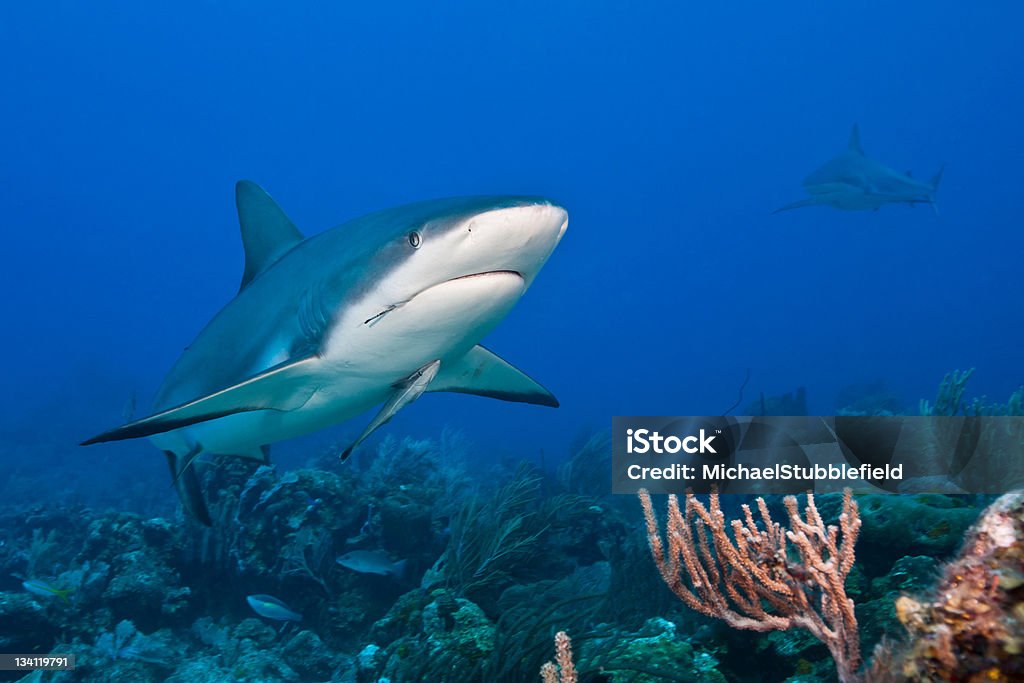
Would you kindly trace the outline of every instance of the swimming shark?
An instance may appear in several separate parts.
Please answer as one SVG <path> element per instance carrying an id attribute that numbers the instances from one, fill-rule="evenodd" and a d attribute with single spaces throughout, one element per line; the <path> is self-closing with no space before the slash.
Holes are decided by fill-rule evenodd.
<path id="1" fill-rule="evenodd" d="M 382 408 L 341 456 L 343 460 L 372 432 L 425 392 L 456 392 L 553 407 L 559 403 L 547 389 L 478 343 L 500 322 L 530 286 L 568 228 L 568 211 L 548 199 L 523 196 L 470 197 L 427 201 L 380 211 L 306 238 L 268 194 L 254 182 L 240 181 L 236 186 L 236 201 L 246 261 L 237 295 L 219 311 L 180 356 L 156 394 L 153 413 L 86 440 L 85 445 L 147 436 L 166 455 L 174 483 L 186 511 L 206 525 L 213 525 L 192 462 L 202 454 L 237 456 L 267 462 L 270 444 L 339 423 L 382 403 Z"/>
<path id="2" fill-rule="evenodd" d="M 910 204 L 930 204 L 937 212 L 936 193 L 943 172 L 941 168 L 928 183 L 922 182 L 912 177 L 910 173 L 900 173 L 866 156 L 861 146 L 858 126 L 854 124 L 846 150 L 814 171 L 804 179 L 803 185 L 810 197 L 785 205 L 772 213 L 777 213 L 806 206 L 827 205 L 846 210 L 878 209 L 885 204 L 903 203 Z"/>

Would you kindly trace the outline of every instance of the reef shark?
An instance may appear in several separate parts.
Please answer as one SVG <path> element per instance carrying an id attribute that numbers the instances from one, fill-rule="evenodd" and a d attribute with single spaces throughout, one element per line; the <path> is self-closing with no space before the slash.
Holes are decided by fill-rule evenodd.
<path id="1" fill-rule="evenodd" d="M 827 205 L 846 210 L 879 209 L 882 205 L 898 203 L 915 204 L 931 204 L 936 211 L 936 192 L 943 172 L 941 168 L 928 183 L 914 179 L 909 172 L 900 173 L 866 156 L 861 146 L 858 126 L 854 124 L 846 150 L 814 171 L 804 179 L 803 185 L 810 197 L 785 205 L 772 213 L 777 213 L 806 206 Z"/>
<path id="2" fill-rule="evenodd" d="M 382 403 L 383 407 L 342 455 L 344 460 L 368 435 L 425 392 L 457 392 L 555 407 L 557 399 L 538 383 L 478 343 L 524 294 L 568 228 L 568 211 L 548 199 L 521 196 L 457 198 L 427 201 L 373 213 L 306 239 L 269 195 L 255 183 L 243 180 L 236 185 L 236 201 L 246 257 L 239 293 L 213 317 L 168 373 L 154 400 L 154 413 L 88 439 L 82 445 L 148 436 L 165 454 L 184 509 L 208 526 L 211 521 L 192 462 L 203 453 L 267 460 L 269 444 L 311 432 L 344 421 Z"/>

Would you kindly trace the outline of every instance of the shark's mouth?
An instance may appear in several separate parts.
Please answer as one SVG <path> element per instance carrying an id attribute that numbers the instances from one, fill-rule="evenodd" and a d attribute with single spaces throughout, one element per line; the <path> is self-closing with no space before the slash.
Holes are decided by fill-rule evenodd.
<path id="1" fill-rule="evenodd" d="M 407 300 L 391 304 L 387 306 L 379 312 L 364 321 L 364 325 L 372 326 L 380 321 L 388 314 L 404 306 L 423 293 L 433 288 L 454 282 L 463 281 L 470 279 L 491 277 L 496 276 L 514 276 L 520 280 L 524 279 L 520 272 L 512 270 L 495 270 L 469 274 L 452 278 L 426 288 L 418 292 Z"/>
<path id="2" fill-rule="evenodd" d="M 484 277 L 496 275 L 514 275 L 522 279 L 522 274 L 517 271 L 511 270 L 497 270 L 493 271 L 488 271 L 461 276 L 447 280 L 446 282 L 450 282 L 472 278 Z"/>

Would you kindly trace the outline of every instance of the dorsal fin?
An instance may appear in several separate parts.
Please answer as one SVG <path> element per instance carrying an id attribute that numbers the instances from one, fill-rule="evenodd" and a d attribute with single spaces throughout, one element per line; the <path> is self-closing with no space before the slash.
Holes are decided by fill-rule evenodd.
<path id="1" fill-rule="evenodd" d="M 270 196 L 257 184 L 247 180 L 241 180 L 236 185 L 236 202 L 245 256 L 245 266 L 239 292 L 243 289 L 258 275 L 304 238 L 288 217 Z"/>
<path id="2" fill-rule="evenodd" d="M 858 124 L 854 124 L 850 136 L 848 144 L 848 151 L 864 156 L 864 153 L 860 141 L 859 129 Z"/>

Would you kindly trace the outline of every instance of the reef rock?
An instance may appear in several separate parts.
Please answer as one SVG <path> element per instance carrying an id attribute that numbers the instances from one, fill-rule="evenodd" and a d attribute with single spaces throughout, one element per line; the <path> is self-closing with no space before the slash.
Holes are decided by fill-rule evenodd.
<path id="1" fill-rule="evenodd" d="M 897 600 L 896 613 L 911 637 L 903 651 L 892 654 L 883 650 L 878 653 L 876 667 L 888 669 L 888 675 L 872 678 L 879 680 L 928 681 L 988 681 L 1007 682 L 1024 680 L 1024 492 L 1003 495 L 986 510 L 968 533 L 959 557 L 947 566 L 931 597 L 917 598 L 906 595 Z"/>

